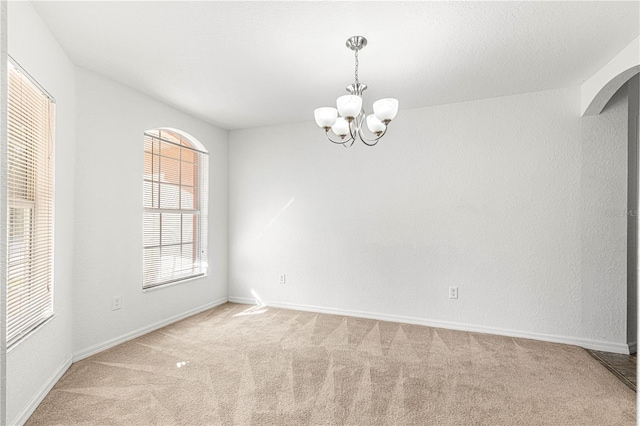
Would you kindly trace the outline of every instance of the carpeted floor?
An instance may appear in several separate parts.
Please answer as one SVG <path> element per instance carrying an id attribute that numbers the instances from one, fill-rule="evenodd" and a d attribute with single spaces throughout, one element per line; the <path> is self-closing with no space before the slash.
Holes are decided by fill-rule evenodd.
<path id="1" fill-rule="evenodd" d="M 636 425 L 636 394 L 581 348 L 559 344 L 347 317 L 229 303 L 118 346 L 73 364 L 29 419 L 27 425 L 149 425 L 215 425 L 219 424 L 258 425 L 385 425 L 390 424 L 437 425 Z"/>

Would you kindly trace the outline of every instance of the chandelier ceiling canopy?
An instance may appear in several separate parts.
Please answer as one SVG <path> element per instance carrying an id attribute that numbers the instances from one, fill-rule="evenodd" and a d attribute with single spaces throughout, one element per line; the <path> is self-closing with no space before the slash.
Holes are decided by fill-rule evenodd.
<path id="1" fill-rule="evenodd" d="M 359 82 L 358 75 L 358 52 L 367 45 L 367 39 L 361 36 L 352 36 L 346 42 L 346 46 L 355 52 L 355 82 L 345 88 L 351 94 L 338 97 L 336 103 L 337 109 L 332 107 L 323 107 L 315 109 L 314 114 L 317 125 L 324 129 L 329 141 L 348 147 L 352 146 L 357 138 L 369 146 L 374 146 L 386 133 L 388 124 L 394 119 L 398 111 L 398 99 L 389 98 L 381 99 L 373 103 L 373 113 L 367 116 L 363 107 L 362 93 L 367 89 L 367 85 Z M 369 137 L 364 133 L 363 125 L 365 120 L 368 130 L 373 134 Z M 332 138 L 329 132 L 330 130 L 339 139 Z"/>

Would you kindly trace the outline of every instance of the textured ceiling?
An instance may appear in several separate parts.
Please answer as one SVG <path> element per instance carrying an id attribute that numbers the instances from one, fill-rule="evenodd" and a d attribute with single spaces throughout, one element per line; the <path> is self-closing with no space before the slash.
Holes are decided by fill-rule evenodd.
<path id="1" fill-rule="evenodd" d="M 354 58 L 343 42 L 351 35 L 364 35 L 370 43 L 360 54 L 360 81 L 370 86 L 363 96 L 366 110 L 380 97 L 397 97 L 403 109 L 580 85 L 639 35 L 639 2 L 238 2 L 49 2 L 34 2 L 37 11 L 75 64 L 97 72 L 228 130 L 312 119 L 315 107 L 333 105 L 336 97 L 346 93 L 343 88 L 353 82 Z"/>

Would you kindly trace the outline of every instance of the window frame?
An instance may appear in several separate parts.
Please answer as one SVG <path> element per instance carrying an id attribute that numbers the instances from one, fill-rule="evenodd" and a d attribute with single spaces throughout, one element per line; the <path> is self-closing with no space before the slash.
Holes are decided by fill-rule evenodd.
<path id="1" fill-rule="evenodd" d="M 207 244 L 208 240 L 207 224 L 208 214 L 208 152 L 201 143 L 191 136 L 177 129 L 165 128 L 157 128 L 143 132 L 143 151 L 145 169 L 143 174 L 143 264 L 142 290 L 147 291 L 208 276 Z M 192 273 L 170 278 L 162 277 L 163 273 L 162 265 L 167 258 L 175 263 L 176 255 L 162 256 L 162 248 L 180 246 L 180 260 L 185 259 L 183 248 L 192 245 L 193 254 L 190 261 Z M 163 215 L 180 215 L 180 243 L 162 244 L 163 231 L 162 227 Z M 178 183 L 163 180 L 162 158 L 179 162 Z M 178 208 L 162 207 L 161 190 L 163 186 L 177 189 Z M 193 185 L 183 185 L 182 180 L 182 171 L 183 163 L 193 164 Z M 190 241 L 184 241 L 184 216 L 192 216 L 194 230 Z M 193 189 L 193 208 L 183 208 L 182 201 L 186 187 Z M 179 149 L 179 158 L 162 155 L 162 143 Z M 159 259 L 148 254 L 146 250 L 156 250 L 160 252 L 160 268 L 158 273 L 158 265 L 153 263 Z M 157 233 L 153 225 L 149 225 L 148 216 L 158 214 L 158 226 Z M 183 149 L 193 153 L 193 162 L 183 160 Z M 146 239 L 157 235 L 157 244 L 145 244 Z M 150 153 L 151 173 L 147 173 L 147 157 Z M 163 137 L 162 132 L 168 133 L 179 142 Z M 157 158 L 159 170 L 156 177 L 153 167 L 156 163 Z M 147 137 L 151 139 L 151 151 L 147 150 Z M 149 275 L 160 274 L 160 279 L 149 278 Z M 157 185 L 158 201 L 154 200 L 156 189 L 153 185 Z M 151 197 L 151 206 L 147 206 L 149 193 Z M 156 141 L 160 148 L 156 154 Z M 175 267 L 170 274 L 176 275 Z"/>
<path id="2" fill-rule="evenodd" d="M 55 201 L 56 99 L 11 56 L 7 54 L 7 180 L 1 184 L 6 185 L 6 212 L 7 218 L 6 257 L 3 261 L 7 295 L 6 330 L 7 349 L 10 350 L 36 331 L 55 316 L 55 240 Z M 32 93 L 26 96 L 43 97 L 46 103 L 46 109 L 36 111 L 33 105 L 27 106 L 22 100 L 12 121 L 11 82 L 13 72 L 21 76 L 21 92 L 25 79 L 32 88 Z M 16 217 L 12 211 L 28 211 L 29 219 L 21 222 L 28 225 L 28 248 L 12 250 L 11 237 L 17 235 L 12 228 L 12 217 Z M 32 137 L 38 130 L 31 130 L 31 134 L 22 138 L 22 144 L 18 144 L 9 130 L 16 132 L 14 120 L 20 123 L 29 121 L 35 129 L 42 125 L 48 134 L 40 139 Z M 11 277 L 21 276 L 25 273 L 15 270 L 11 262 L 12 255 L 26 256 L 27 284 L 22 284 L 19 290 L 10 291 Z M 10 173 L 10 163 L 13 158 L 14 168 L 17 161 L 24 160 L 25 178 L 21 185 L 25 188 L 23 197 L 15 195 L 16 177 L 22 173 Z M 28 293 L 26 301 L 16 301 L 17 293 Z M 25 161 L 17 152 L 31 150 Z M 11 306 L 21 305 L 12 312 Z M 27 112 L 35 113 L 25 118 Z M 13 180 L 14 190 L 9 189 Z M 22 124 L 22 132 L 27 127 Z M 40 286 L 46 286 L 45 292 Z"/>

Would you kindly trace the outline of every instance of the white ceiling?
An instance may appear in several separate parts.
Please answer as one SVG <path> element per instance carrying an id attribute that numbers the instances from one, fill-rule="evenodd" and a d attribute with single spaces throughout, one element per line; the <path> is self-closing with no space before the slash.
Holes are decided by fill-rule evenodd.
<path id="1" fill-rule="evenodd" d="M 336 97 L 346 93 L 343 88 L 353 82 L 354 57 L 344 44 L 350 35 L 364 35 L 370 43 L 360 54 L 360 81 L 370 86 L 364 95 L 365 109 L 380 97 L 398 97 L 401 109 L 412 108 L 580 85 L 639 35 L 639 2 L 214 2 L 34 2 L 37 11 L 75 64 L 97 72 L 228 130 L 312 119 L 314 107 L 333 105 Z"/>

